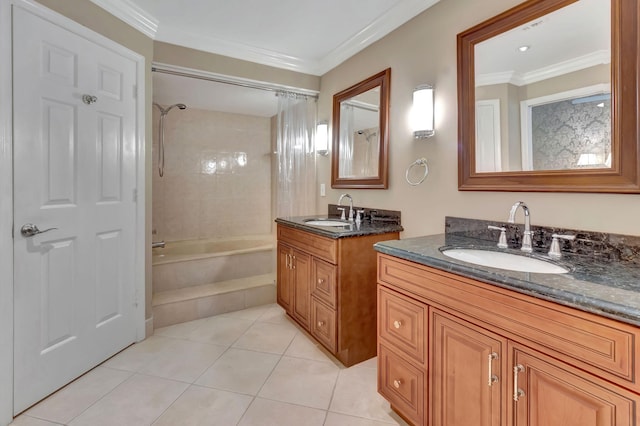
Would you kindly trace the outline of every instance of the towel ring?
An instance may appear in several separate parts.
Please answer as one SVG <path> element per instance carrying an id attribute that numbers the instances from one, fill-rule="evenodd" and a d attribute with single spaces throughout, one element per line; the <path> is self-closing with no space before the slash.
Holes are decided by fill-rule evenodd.
<path id="1" fill-rule="evenodd" d="M 408 167 L 406 171 L 405 176 L 407 183 L 408 183 L 413 186 L 416 186 L 422 183 L 426 178 L 429 172 L 427 162 L 428 161 L 424 158 L 420 158 L 415 161 Z M 424 174 L 421 179 L 420 179 L 416 182 L 411 181 L 409 178 L 409 174 L 411 170 L 411 169 L 416 166 L 423 166 L 425 170 L 424 169 Z"/>

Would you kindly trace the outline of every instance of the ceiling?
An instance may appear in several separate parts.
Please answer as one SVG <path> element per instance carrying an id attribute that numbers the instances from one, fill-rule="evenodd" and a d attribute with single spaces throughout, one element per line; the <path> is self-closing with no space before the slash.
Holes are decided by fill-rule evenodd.
<path id="1" fill-rule="evenodd" d="M 441 0 L 179 0 L 90 0 L 155 40 L 280 68 L 318 76 L 325 73 Z M 184 103 L 190 108 L 203 109 L 268 117 L 275 115 L 277 110 L 277 99 L 273 92 L 153 72 L 153 101 L 163 105 Z"/>
<path id="2" fill-rule="evenodd" d="M 319 76 L 328 71 L 430 7 L 439 0 L 203 0 L 90 0 L 94 3 L 156 40 L 222 55 Z"/>

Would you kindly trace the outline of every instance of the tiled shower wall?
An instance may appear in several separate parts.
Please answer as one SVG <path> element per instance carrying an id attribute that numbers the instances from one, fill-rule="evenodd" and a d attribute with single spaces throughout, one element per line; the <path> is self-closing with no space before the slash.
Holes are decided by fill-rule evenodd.
<path id="1" fill-rule="evenodd" d="M 193 239 L 230 237 L 271 233 L 271 119 L 244 115 L 194 109 L 189 107 L 185 110 L 172 109 L 165 118 L 165 162 L 164 177 L 160 178 L 158 174 L 158 125 L 160 114 L 154 106 L 153 117 L 153 218 L 154 240 L 171 241 Z"/>

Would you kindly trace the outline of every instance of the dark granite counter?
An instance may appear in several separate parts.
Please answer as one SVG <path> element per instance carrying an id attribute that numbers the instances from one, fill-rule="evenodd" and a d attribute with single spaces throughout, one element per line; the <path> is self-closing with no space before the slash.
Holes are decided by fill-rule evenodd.
<path id="1" fill-rule="evenodd" d="M 308 220 L 322 219 L 340 220 L 339 217 L 316 215 L 312 216 L 304 216 L 296 217 L 276 218 L 276 223 L 282 224 L 316 234 L 334 239 L 381 234 L 391 232 L 399 232 L 403 230 L 402 226 L 396 223 L 385 221 L 378 221 L 367 219 L 360 223 L 344 221 L 345 226 L 315 226 L 307 223 Z"/>
<path id="2" fill-rule="evenodd" d="M 624 261 L 603 261 L 579 254 L 565 253 L 560 261 L 555 261 L 549 258 L 544 251 L 534 253 L 530 255 L 560 264 L 571 269 L 567 274 L 547 274 L 510 271 L 471 264 L 445 256 L 439 249 L 444 246 L 474 248 L 509 252 L 526 255 L 517 249 L 497 249 L 495 242 L 453 234 L 437 235 L 381 242 L 374 245 L 376 251 L 505 288 L 635 325 L 640 326 L 640 267 L 637 263 Z"/>

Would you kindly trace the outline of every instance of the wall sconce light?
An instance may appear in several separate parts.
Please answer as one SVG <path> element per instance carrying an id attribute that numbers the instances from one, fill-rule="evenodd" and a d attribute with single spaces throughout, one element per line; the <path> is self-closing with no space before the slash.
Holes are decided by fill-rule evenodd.
<path id="1" fill-rule="evenodd" d="M 316 153 L 323 156 L 327 156 L 329 152 L 328 145 L 328 122 L 318 122 L 316 129 L 316 137 L 315 141 Z"/>
<path id="2" fill-rule="evenodd" d="M 414 137 L 420 139 L 429 138 L 435 134 L 434 125 L 434 91 L 433 86 L 426 84 L 417 86 L 413 93 L 412 122 L 412 126 L 414 131 Z"/>

